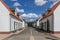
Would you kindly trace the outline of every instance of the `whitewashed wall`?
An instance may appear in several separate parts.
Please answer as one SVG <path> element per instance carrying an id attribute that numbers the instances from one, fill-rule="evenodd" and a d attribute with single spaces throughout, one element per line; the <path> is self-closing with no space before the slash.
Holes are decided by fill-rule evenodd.
<path id="1" fill-rule="evenodd" d="M 47 20 L 49 20 L 50 28 L 49 30 L 52 31 L 54 30 L 54 23 L 53 25 L 54 19 L 52 14 L 51 16 L 50 16 L 46 18 L 39 22 L 41 23 L 39 24 L 43 23 L 43 30 L 47 31 Z M 41 28 L 41 27 L 40 26 L 40 28 Z"/>
<path id="2" fill-rule="evenodd" d="M 41 21 L 39 21 L 39 29 L 41 29 Z"/>
<path id="3" fill-rule="evenodd" d="M 14 31 L 14 26 L 15 26 L 15 30 L 19 29 L 23 27 L 23 23 L 15 18 L 16 17 L 10 16 L 10 12 L 8 10 L 1 2 L 0 0 L 0 32 L 7 32 Z M 15 23 L 16 25 L 14 25 L 14 21 Z"/>
<path id="4" fill-rule="evenodd" d="M 39 27 L 41 30 L 41 23 L 45 22 L 43 21 L 45 20 L 41 20 L 40 22 L 39 20 Z"/>
<path id="5" fill-rule="evenodd" d="M 12 31 L 22 28 L 23 26 L 22 22 L 14 17 L 14 16 L 11 15 L 10 18 L 11 16 L 10 20 L 11 18 L 11 29 L 10 27 L 11 31 Z"/>
<path id="6" fill-rule="evenodd" d="M 43 26 L 44 24 L 43 29 L 46 30 L 47 30 L 47 24 L 44 23 L 47 22 L 47 18 L 46 18 L 42 20 Z"/>
<path id="7" fill-rule="evenodd" d="M 39 26 L 39 19 L 37 22 L 37 26 Z"/>
<path id="8" fill-rule="evenodd" d="M 9 13 L 10 13 L 7 9 L 1 2 L 0 0 L 0 32 L 9 32 L 10 30 L 10 24 L 9 26 L 10 23 L 9 18 L 10 20 Z"/>
<path id="9" fill-rule="evenodd" d="M 60 31 L 60 5 L 55 9 L 54 14 L 54 31 Z"/>
<path id="10" fill-rule="evenodd" d="M 22 27 L 25 27 L 25 22 L 20 15 L 19 17 L 22 21 Z"/>
<path id="11" fill-rule="evenodd" d="M 25 27 L 25 22 L 24 21 L 22 22 L 23 26 L 21 27 Z"/>
<path id="12" fill-rule="evenodd" d="M 54 31 L 54 15 L 52 15 L 47 18 L 49 20 L 50 28 L 49 30 L 52 31 Z"/>

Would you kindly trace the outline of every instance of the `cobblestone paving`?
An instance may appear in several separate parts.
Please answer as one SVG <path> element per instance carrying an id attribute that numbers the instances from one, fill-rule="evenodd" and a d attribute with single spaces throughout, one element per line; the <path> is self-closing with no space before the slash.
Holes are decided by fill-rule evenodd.
<path id="1" fill-rule="evenodd" d="M 6 40 L 32 40 L 30 39 L 31 31 L 32 29 L 32 34 L 34 38 L 34 40 L 60 40 L 60 39 L 50 36 L 50 34 L 43 32 L 39 31 L 39 32 L 33 28 L 28 28 L 26 29 L 21 33 L 17 35 L 15 35 L 9 38 L 5 39 Z"/>

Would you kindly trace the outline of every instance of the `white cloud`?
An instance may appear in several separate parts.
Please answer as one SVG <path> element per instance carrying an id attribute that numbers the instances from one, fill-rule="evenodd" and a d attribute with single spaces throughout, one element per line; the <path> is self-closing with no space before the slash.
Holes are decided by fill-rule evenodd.
<path id="1" fill-rule="evenodd" d="M 34 21 L 34 19 L 30 19 L 30 21 Z"/>
<path id="2" fill-rule="evenodd" d="M 42 17 L 42 14 L 39 15 L 39 21 Z"/>
<path id="3" fill-rule="evenodd" d="M 35 4 L 38 6 L 39 6 L 43 5 L 49 1 L 52 2 L 60 1 L 60 0 L 35 0 Z"/>
<path id="4" fill-rule="evenodd" d="M 22 9 L 16 8 L 16 11 L 19 12 L 24 12 L 24 9 Z"/>
<path id="5" fill-rule="evenodd" d="M 22 5 L 17 2 L 15 2 L 13 6 L 18 7 L 16 6 L 20 6 Z"/>
<path id="6" fill-rule="evenodd" d="M 27 18 L 27 14 L 23 13 L 25 14 L 20 15 L 25 18 L 26 16 Z"/>
<path id="7" fill-rule="evenodd" d="M 59 0 L 47 0 L 50 1 L 52 1 L 55 2 Z"/>
<path id="8" fill-rule="evenodd" d="M 35 0 L 35 4 L 38 6 L 44 5 L 47 1 L 48 0 Z"/>
<path id="9" fill-rule="evenodd" d="M 18 1 L 16 0 L 10 0 L 13 1 Z"/>
<path id="10" fill-rule="evenodd" d="M 39 18 L 42 18 L 42 14 L 39 14 Z"/>
<path id="11" fill-rule="evenodd" d="M 43 14 L 39 14 L 39 17 L 43 16 L 41 15 Z"/>
<path id="12" fill-rule="evenodd" d="M 32 18 L 33 17 L 38 17 L 38 15 L 34 13 L 30 13 L 29 12 L 28 17 Z"/>
<path id="13" fill-rule="evenodd" d="M 21 16 L 24 18 L 37 18 L 39 16 L 37 14 L 33 13 L 30 13 L 26 14 L 22 14 Z"/>

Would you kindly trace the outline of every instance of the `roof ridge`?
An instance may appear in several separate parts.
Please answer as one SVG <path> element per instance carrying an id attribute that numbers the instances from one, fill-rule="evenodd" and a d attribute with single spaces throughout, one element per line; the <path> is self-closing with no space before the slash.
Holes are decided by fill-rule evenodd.
<path id="1" fill-rule="evenodd" d="M 9 11 L 12 13 L 13 13 L 8 5 L 2 0 L 1 1 L 2 3 L 8 10 Z"/>
<path id="2" fill-rule="evenodd" d="M 47 14 L 45 18 L 41 18 L 41 20 L 40 21 L 44 19 L 53 14 L 53 12 L 57 7 L 60 3 L 60 1 L 58 1 L 51 9 L 51 11 Z"/>
<path id="3" fill-rule="evenodd" d="M 58 1 L 54 6 L 53 4 L 52 11 L 54 9 L 55 11 L 55 9 L 60 3 L 60 1 Z"/>
<path id="4" fill-rule="evenodd" d="M 14 15 L 14 14 L 8 5 L 2 0 L 0 0 L 3 5 L 8 9 L 9 12 L 10 10 L 10 14 L 14 16 L 21 21 L 23 21 L 21 19 Z"/>

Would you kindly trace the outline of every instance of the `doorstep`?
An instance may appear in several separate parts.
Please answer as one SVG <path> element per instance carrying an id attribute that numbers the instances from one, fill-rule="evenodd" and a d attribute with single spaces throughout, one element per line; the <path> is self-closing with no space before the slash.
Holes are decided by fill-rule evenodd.
<path id="1" fill-rule="evenodd" d="M 4 39 L 9 37 L 13 35 L 16 35 L 22 32 L 23 31 L 25 30 L 23 29 L 21 30 L 19 30 L 14 33 L 6 34 L 0 34 L 0 40 L 4 40 Z"/>

